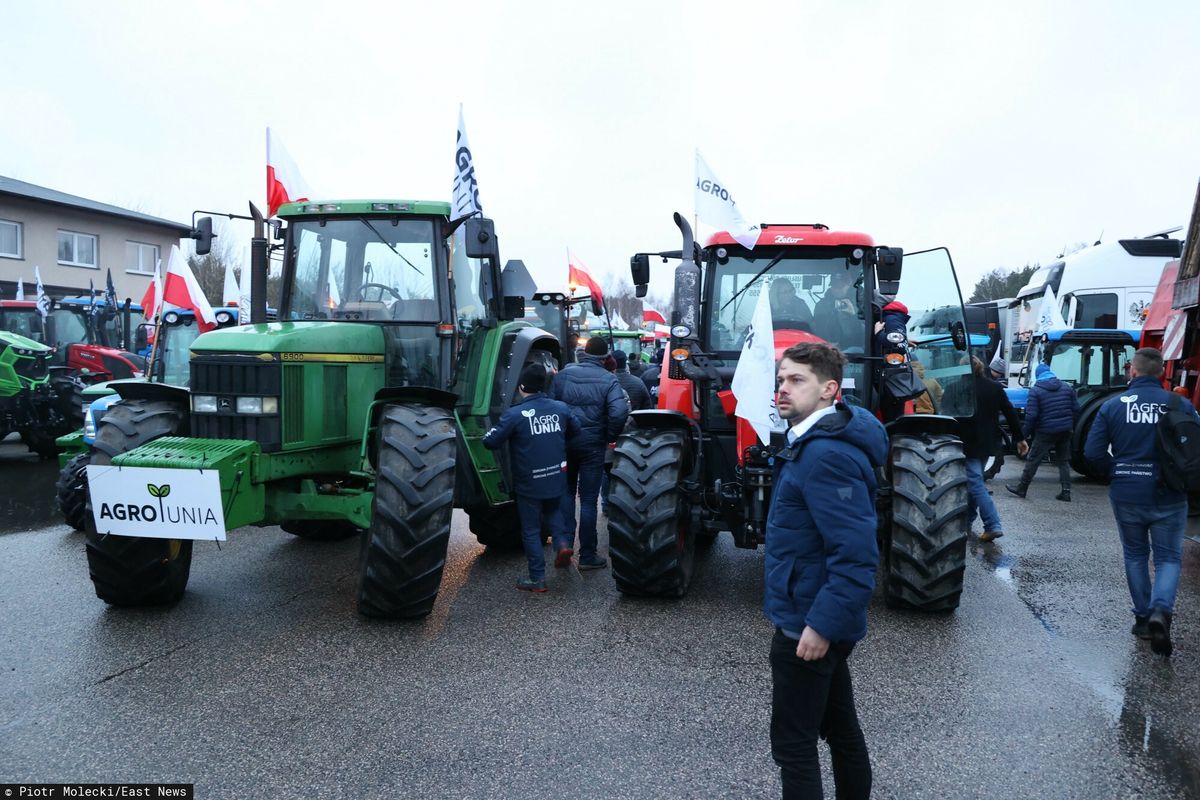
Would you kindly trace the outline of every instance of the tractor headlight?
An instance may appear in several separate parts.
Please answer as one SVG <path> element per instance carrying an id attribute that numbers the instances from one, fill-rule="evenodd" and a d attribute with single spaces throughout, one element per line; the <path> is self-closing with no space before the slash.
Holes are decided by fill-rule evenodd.
<path id="1" fill-rule="evenodd" d="M 193 395 L 191 399 L 192 405 L 192 411 L 196 413 L 216 413 L 218 410 L 218 402 L 216 396 L 206 395 Z"/>
<path id="2" fill-rule="evenodd" d="M 236 411 L 241 414 L 255 415 L 274 414 L 278 412 L 278 398 L 274 397 L 261 397 L 253 396 L 251 397 L 238 397 L 236 400 Z"/>
<path id="3" fill-rule="evenodd" d="M 168 311 L 163 316 L 163 322 L 168 325 L 173 325 L 178 324 L 181 318 L 178 312 L 172 311 Z"/>
<path id="4" fill-rule="evenodd" d="M 220 311 L 215 313 L 215 318 L 218 325 L 221 326 L 227 325 L 231 323 L 233 319 L 231 313 L 227 311 Z"/>

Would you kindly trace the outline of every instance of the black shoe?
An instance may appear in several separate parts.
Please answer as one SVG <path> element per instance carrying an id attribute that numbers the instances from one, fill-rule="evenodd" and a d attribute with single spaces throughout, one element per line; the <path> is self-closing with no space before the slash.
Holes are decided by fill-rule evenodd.
<path id="1" fill-rule="evenodd" d="M 1005 487 L 1007 491 L 1016 496 L 1022 498 L 1026 498 L 1026 489 L 1019 486 L 1015 487 L 1011 485 L 1006 484 Z"/>
<path id="2" fill-rule="evenodd" d="M 544 580 L 540 581 L 535 581 L 528 577 L 525 577 L 518 580 L 516 584 L 516 588 L 521 591 L 536 593 L 544 593 L 548 591 Z"/>
<path id="3" fill-rule="evenodd" d="M 581 570 L 590 570 L 603 569 L 607 567 L 607 560 L 601 557 L 596 556 L 592 556 L 587 558 L 581 557 L 578 562 L 578 568 Z"/>
<path id="4" fill-rule="evenodd" d="M 1148 617 L 1140 616 L 1135 616 L 1135 622 L 1130 632 L 1138 638 L 1144 640 L 1151 640 L 1151 632 L 1148 621 Z"/>
<path id="5" fill-rule="evenodd" d="M 1067 502 L 1071 502 L 1071 493 L 1070 489 L 1063 489 L 1059 494 L 1055 496 L 1056 500 Z"/>
<path id="6" fill-rule="evenodd" d="M 1160 608 L 1156 608 L 1151 614 L 1148 620 L 1152 651 L 1163 656 L 1171 656 L 1173 647 L 1170 636 L 1171 614 Z"/>

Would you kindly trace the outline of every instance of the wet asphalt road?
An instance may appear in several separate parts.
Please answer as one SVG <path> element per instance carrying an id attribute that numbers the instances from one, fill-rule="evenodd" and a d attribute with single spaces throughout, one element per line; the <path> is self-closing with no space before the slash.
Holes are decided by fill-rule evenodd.
<path id="1" fill-rule="evenodd" d="M 173 610 L 113 610 L 96 599 L 87 576 L 82 536 L 57 523 L 49 504 L 56 467 L 20 456 L 20 446 L 3 444 L 0 458 L 0 781 L 159 781 L 196 783 L 196 798 L 429 797 L 774 797 L 780 791 L 767 740 L 770 684 L 766 653 L 771 630 L 759 613 L 761 554 L 736 550 L 723 536 L 702 559 L 692 593 L 682 603 L 625 600 L 607 572 L 553 574 L 548 596 L 521 595 L 510 587 L 524 565 L 520 554 L 493 554 L 478 546 L 457 513 L 444 589 L 432 617 L 420 623 L 373 623 L 354 614 L 357 543 L 303 543 L 275 529 L 246 529 L 221 547 L 198 544 L 187 595 Z M 970 545 L 964 604 L 954 615 L 934 617 L 889 611 L 878 599 L 871 609 L 869 637 L 856 649 L 851 665 L 875 774 L 875 798 L 1200 798 L 1200 545 L 1186 541 L 1174 659 L 1164 662 L 1131 636 L 1120 552 L 1103 486 L 1079 484 L 1070 506 L 1051 499 L 1057 489 L 1047 467 L 1024 503 L 995 488 L 1007 535 L 993 545 Z"/>

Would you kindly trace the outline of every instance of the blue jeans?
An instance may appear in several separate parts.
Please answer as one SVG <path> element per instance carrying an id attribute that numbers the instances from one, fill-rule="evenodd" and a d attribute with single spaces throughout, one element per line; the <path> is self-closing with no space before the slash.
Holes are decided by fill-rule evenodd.
<path id="1" fill-rule="evenodd" d="M 968 482 L 968 528 L 973 522 L 977 514 L 981 517 L 985 532 L 1002 532 L 1001 521 L 992 499 L 985 486 L 983 463 L 982 459 L 966 458 L 966 467 Z"/>
<path id="2" fill-rule="evenodd" d="M 578 493 L 580 504 L 579 535 L 579 558 L 584 559 L 595 558 L 597 549 L 597 504 L 604 468 L 604 449 L 598 449 L 594 452 L 568 455 L 568 494 L 562 499 L 563 543 L 555 542 L 556 549 L 573 546 L 576 526 L 575 513 L 575 498 Z"/>
<path id="3" fill-rule="evenodd" d="M 527 558 L 530 578 L 535 581 L 545 580 L 545 562 L 543 554 L 543 520 L 547 522 L 551 530 L 552 539 L 557 542 L 562 538 L 560 506 L 562 501 L 557 497 L 546 499 L 517 496 L 517 508 L 521 526 L 523 547 Z"/>
<path id="4" fill-rule="evenodd" d="M 1185 532 L 1187 516 L 1187 503 L 1163 507 L 1112 502 L 1113 510 L 1120 534 L 1124 554 L 1125 570 L 1135 616 L 1148 616 L 1156 607 L 1173 614 L 1176 593 L 1181 571 L 1182 543 Z M 1155 575 L 1152 588 L 1148 568 L 1148 562 L 1151 549 L 1154 557 Z"/>

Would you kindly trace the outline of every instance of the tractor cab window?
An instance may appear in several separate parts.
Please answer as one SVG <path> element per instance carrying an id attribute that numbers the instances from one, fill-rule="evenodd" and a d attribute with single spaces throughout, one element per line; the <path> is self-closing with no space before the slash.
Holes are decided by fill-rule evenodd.
<path id="1" fill-rule="evenodd" d="M 460 332 L 467 333 L 488 316 L 488 309 L 481 291 L 481 259 L 468 259 L 457 235 L 451 238 L 451 261 L 455 300 L 455 311 Z"/>
<path id="2" fill-rule="evenodd" d="M 959 326 L 966 331 L 960 293 L 949 253 L 943 249 L 904 254 L 900 290 L 895 298 L 907 306 L 910 319 L 907 325 L 910 343 L 910 357 L 921 365 L 924 380 L 932 395 L 937 395 L 940 388 L 942 397 L 938 411 L 946 416 L 971 417 L 975 412 L 974 384 L 969 349 L 958 350 L 952 333 Z"/>
<path id="3" fill-rule="evenodd" d="M 54 318 L 55 340 L 52 344 L 60 348 L 68 344 L 86 342 L 88 341 L 88 337 L 85 317 L 67 308 L 56 308 L 49 313 Z"/>
<path id="4" fill-rule="evenodd" d="M 733 353 L 740 352 L 761 293 L 766 292 L 770 303 L 774 331 L 798 331 L 814 335 L 839 346 L 846 354 L 863 353 L 866 324 L 861 306 L 862 268 L 849 266 L 846 258 L 805 258 L 800 248 L 773 251 L 756 248 L 754 252 L 714 259 L 708 337 L 710 348 L 718 352 Z"/>
<path id="5" fill-rule="evenodd" d="M 437 283 L 436 248 L 433 221 L 420 219 L 362 217 L 358 218 L 329 220 L 323 225 L 315 221 L 301 221 L 292 224 L 289 255 L 293 268 L 291 282 L 282 304 L 288 320 L 328 319 L 356 321 L 392 321 L 437 322 L 439 317 L 435 287 Z"/>
<path id="6" fill-rule="evenodd" d="M 199 328 L 194 318 L 181 316 L 180 320 L 174 324 L 163 324 L 157 346 L 155 371 L 156 379 L 166 384 L 186 386 L 189 382 L 189 350 L 191 345 L 199 335 Z"/>
<path id="7" fill-rule="evenodd" d="M 40 314 L 36 311 L 32 310 L 28 312 L 23 311 L 3 311 L 3 329 L 26 337 L 33 340 L 44 343 L 45 338 Z"/>

